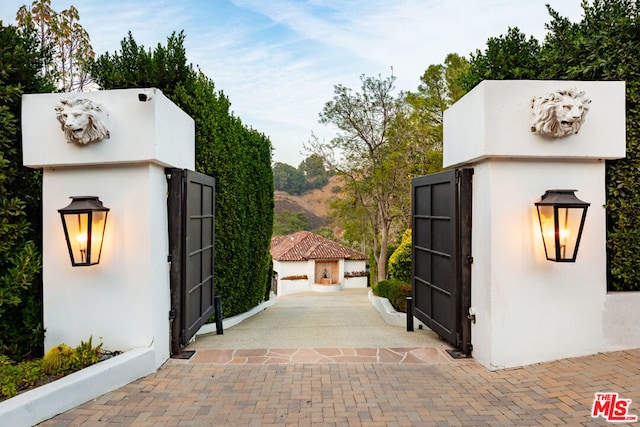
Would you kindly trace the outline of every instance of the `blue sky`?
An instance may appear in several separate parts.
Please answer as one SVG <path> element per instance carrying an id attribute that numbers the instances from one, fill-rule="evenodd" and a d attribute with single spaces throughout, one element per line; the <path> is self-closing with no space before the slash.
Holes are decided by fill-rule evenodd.
<path id="1" fill-rule="evenodd" d="M 516 27 L 542 41 L 545 34 L 544 24 L 550 20 L 544 4 L 550 3 L 553 8 L 572 21 L 578 21 L 582 15 L 580 0 L 245 0 L 52 0 L 52 7 L 59 12 L 72 4 L 80 11 L 80 22 L 89 33 L 96 54 L 119 50 L 120 42 L 131 30 L 136 41 L 148 48 L 163 43 L 173 31 L 185 30 L 187 54 L 190 62 L 200 67 L 230 99 L 234 113 L 246 124 L 268 135 L 275 149 L 274 160 L 297 166 L 306 156 L 302 147 L 313 132 L 321 138 L 329 139 L 336 133 L 332 128 L 318 123 L 318 116 L 324 104 L 332 98 L 334 85 L 339 83 L 358 90 L 360 74 L 389 76 L 392 66 L 398 90 L 416 90 L 421 76 L 429 65 L 443 62 L 446 55 L 453 52 L 466 56 L 478 49 L 483 50 L 488 37 L 504 35 L 509 27 Z M 0 18 L 5 24 L 14 23 L 15 13 L 25 0 L 0 0 Z"/>

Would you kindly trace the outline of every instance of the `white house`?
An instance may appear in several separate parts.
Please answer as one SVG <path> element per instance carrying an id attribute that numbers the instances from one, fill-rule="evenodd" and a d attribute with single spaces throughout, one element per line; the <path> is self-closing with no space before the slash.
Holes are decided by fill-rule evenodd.
<path id="1" fill-rule="evenodd" d="M 271 243 L 271 253 L 277 279 L 274 291 L 278 296 L 307 291 L 328 292 L 351 288 L 366 288 L 368 283 L 366 269 L 366 256 L 362 253 L 315 234 L 308 231 L 300 231 L 289 235 L 273 237 Z"/>

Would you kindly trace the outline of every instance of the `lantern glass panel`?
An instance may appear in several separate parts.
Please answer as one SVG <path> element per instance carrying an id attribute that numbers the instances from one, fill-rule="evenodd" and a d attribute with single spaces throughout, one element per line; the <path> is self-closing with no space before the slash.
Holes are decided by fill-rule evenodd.
<path id="1" fill-rule="evenodd" d="M 554 259 L 556 253 L 554 215 L 554 207 L 549 205 L 542 206 L 537 206 L 543 240 L 546 255 L 548 259 Z"/>
<path id="2" fill-rule="evenodd" d="M 66 225 L 68 238 L 68 242 L 73 259 L 72 261 L 74 264 L 79 263 L 83 264 L 87 262 L 87 246 L 89 227 L 89 213 L 70 213 L 68 214 L 64 214 L 64 222 Z"/>
<path id="3" fill-rule="evenodd" d="M 584 210 L 583 208 L 557 208 L 558 226 L 558 242 L 560 253 L 560 257 L 564 259 L 571 259 L 575 258 L 575 253 L 579 235 L 580 227 Z"/>
<path id="4" fill-rule="evenodd" d="M 100 258 L 103 240 L 104 232 L 106 224 L 107 212 L 96 211 L 92 213 L 91 240 L 91 247 L 90 258 L 89 260 L 91 264 L 95 264 L 99 262 Z"/>

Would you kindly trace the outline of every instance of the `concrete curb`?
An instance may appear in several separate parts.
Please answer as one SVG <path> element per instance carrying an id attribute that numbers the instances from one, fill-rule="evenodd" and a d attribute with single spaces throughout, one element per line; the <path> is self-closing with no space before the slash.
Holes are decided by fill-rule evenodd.
<path id="1" fill-rule="evenodd" d="M 379 297 L 373 294 L 373 290 L 369 290 L 368 296 L 373 305 L 383 318 L 387 324 L 406 328 L 406 313 L 398 312 L 395 310 L 387 298 Z M 414 326 L 424 325 L 414 315 Z"/>
<path id="2" fill-rule="evenodd" d="M 269 307 L 275 305 L 275 301 L 272 296 L 271 300 L 266 301 L 246 312 L 223 320 L 223 329 L 226 329 L 236 325 Z M 209 333 L 216 332 L 216 327 L 215 323 L 210 323 L 202 326 L 198 331 L 195 336 Z"/>
<path id="3" fill-rule="evenodd" d="M 16 396 L 0 403 L 0 419 L 3 425 L 15 427 L 32 426 L 93 399 L 103 394 L 121 387 L 149 374 L 155 372 L 154 365 L 154 351 L 151 347 L 133 349 L 115 357 L 88 367 L 50 383 Z"/>

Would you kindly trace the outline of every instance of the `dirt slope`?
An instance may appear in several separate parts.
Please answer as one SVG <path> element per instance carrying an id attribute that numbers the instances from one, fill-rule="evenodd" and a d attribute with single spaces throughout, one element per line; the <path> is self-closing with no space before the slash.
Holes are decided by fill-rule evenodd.
<path id="1" fill-rule="evenodd" d="M 301 212 L 305 214 L 309 220 L 312 231 L 313 230 L 327 225 L 327 212 L 331 201 L 336 198 L 336 193 L 332 190 L 340 184 L 336 177 L 332 177 L 327 185 L 320 189 L 316 189 L 302 195 L 292 195 L 282 191 L 275 191 L 274 196 L 274 209 L 275 213 L 280 213 L 285 210 L 292 212 Z"/>

